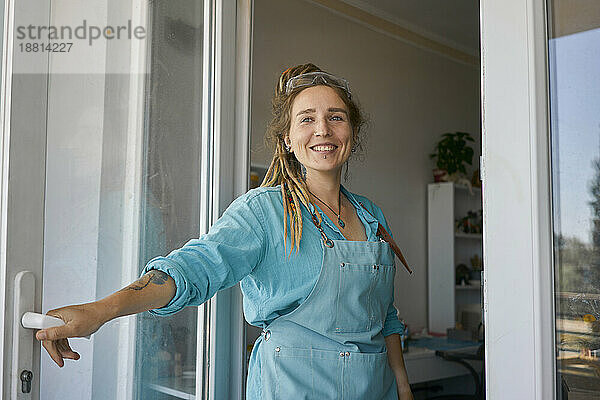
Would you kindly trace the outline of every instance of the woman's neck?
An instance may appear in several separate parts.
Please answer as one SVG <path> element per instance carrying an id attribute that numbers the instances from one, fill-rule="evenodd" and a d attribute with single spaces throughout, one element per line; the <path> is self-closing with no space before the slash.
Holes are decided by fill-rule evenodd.
<path id="1" fill-rule="evenodd" d="M 306 181 L 307 186 L 310 192 L 319 199 L 331 207 L 337 210 L 339 208 L 341 173 L 333 174 L 307 174 Z"/>

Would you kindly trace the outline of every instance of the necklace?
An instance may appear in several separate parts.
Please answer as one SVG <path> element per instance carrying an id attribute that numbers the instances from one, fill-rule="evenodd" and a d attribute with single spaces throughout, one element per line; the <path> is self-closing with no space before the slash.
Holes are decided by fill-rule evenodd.
<path id="1" fill-rule="evenodd" d="M 344 222 L 341 218 L 341 190 L 339 193 L 339 198 L 338 202 L 339 206 L 339 211 L 336 213 L 333 209 L 333 208 L 323 201 L 317 196 L 309 190 L 310 193 L 333 213 L 337 216 L 337 220 L 338 224 L 342 229 L 346 226 Z"/>

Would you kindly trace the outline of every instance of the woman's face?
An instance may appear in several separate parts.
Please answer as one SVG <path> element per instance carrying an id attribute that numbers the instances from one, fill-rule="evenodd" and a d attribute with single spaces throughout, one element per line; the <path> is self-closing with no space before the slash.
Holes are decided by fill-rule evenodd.
<path id="1" fill-rule="evenodd" d="M 295 98 L 292 105 L 289 135 L 286 139 L 286 143 L 291 149 L 298 161 L 306 167 L 308 175 L 314 172 L 339 172 L 351 154 L 352 142 L 352 129 L 349 119 L 347 107 L 335 90 L 328 86 L 318 85 L 303 90 Z"/>

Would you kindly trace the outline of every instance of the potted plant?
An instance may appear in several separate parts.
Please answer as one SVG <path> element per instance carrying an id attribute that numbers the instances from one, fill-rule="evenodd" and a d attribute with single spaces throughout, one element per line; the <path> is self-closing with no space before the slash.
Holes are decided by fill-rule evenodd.
<path id="1" fill-rule="evenodd" d="M 474 153 L 474 149 L 467 144 L 474 141 L 473 137 L 468 133 L 464 132 L 456 132 L 454 133 L 444 133 L 441 140 L 436 145 L 434 153 L 430 154 L 431 159 L 436 159 L 436 168 L 433 172 L 435 182 L 446 181 L 454 174 L 461 174 L 466 175 L 466 164 L 472 165 L 472 160 Z"/>

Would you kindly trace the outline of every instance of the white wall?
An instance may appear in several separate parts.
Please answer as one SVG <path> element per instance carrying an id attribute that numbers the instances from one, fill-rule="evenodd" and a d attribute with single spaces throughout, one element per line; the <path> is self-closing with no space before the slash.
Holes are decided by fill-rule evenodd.
<path id="1" fill-rule="evenodd" d="M 348 79 L 352 90 L 371 119 L 363 160 L 350 163 L 351 179 L 346 185 L 354 192 L 366 195 L 383 209 L 397 241 L 415 272 L 411 277 L 399 267 L 395 287 L 395 304 L 412 329 L 419 329 L 427 324 L 427 289 L 426 184 L 432 181 L 432 162 L 428 157 L 439 137 L 444 132 L 461 130 L 472 133 L 476 138 L 474 164 L 479 162 L 479 67 L 465 64 L 406 43 L 388 35 L 373 30 L 305 0 L 256 0 L 254 14 L 252 102 L 252 163 L 267 164 L 271 158 L 271 150 L 265 147 L 263 137 L 271 113 L 270 100 L 279 74 L 291 65 L 311 62 L 332 73 Z"/>

